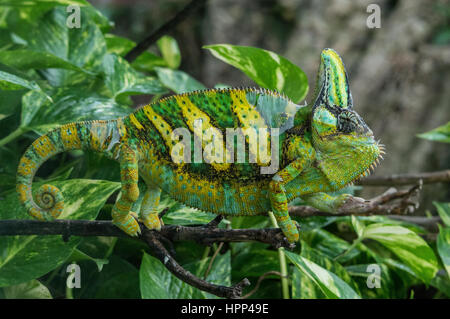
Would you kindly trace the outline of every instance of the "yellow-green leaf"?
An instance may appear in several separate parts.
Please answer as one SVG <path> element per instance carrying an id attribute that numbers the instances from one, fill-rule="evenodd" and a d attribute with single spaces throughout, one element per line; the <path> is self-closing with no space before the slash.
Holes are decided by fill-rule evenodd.
<path id="1" fill-rule="evenodd" d="M 174 69 L 178 68 L 181 62 L 181 56 L 179 48 L 176 40 L 173 38 L 169 36 L 162 36 L 157 42 L 158 47 L 162 55 L 162 56 L 166 62 L 168 67 Z"/>
<path id="2" fill-rule="evenodd" d="M 441 142 L 450 143 L 450 121 L 445 124 L 432 130 L 431 131 L 419 134 L 417 136 L 424 139 Z"/>
<path id="3" fill-rule="evenodd" d="M 300 68 L 285 58 L 273 52 L 253 47 L 224 44 L 216 44 L 202 47 L 207 49 L 217 58 L 241 70 L 259 85 L 267 89 L 276 90 L 285 94 L 295 102 L 299 102 L 305 98 L 308 91 L 308 83 L 306 75 Z"/>
<path id="4" fill-rule="evenodd" d="M 285 250 L 286 255 L 289 259 L 300 271 L 311 279 L 321 290 L 326 297 L 330 299 L 360 299 L 360 296 L 346 283 L 340 278 L 338 276 L 313 262 L 301 256 Z"/>
<path id="5" fill-rule="evenodd" d="M 31 280 L 31 281 L 12 286 L 6 287 L 3 288 L 3 294 L 6 299 L 52 299 L 52 295 L 46 287 L 37 280 Z"/>
<path id="6" fill-rule="evenodd" d="M 445 269 L 450 279 L 450 228 L 448 227 L 441 227 L 439 224 L 439 234 L 437 238 L 437 249 L 440 256 Z"/>
<path id="7" fill-rule="evenodd" d="M 32 236 L 8 236 L 0 238 L 0 282 L 0 287 L 15 285 L 43 276 L 66 261 L 80 241 L 81 237 L 70 237 L 69 242 L 64 242 L 60 236 Z M 119 183 L 95 180 L 79 179 L 80 180 L 55 181 L 51 183 L 62 191 L 65 199 L 65 207 L 60 219 L 81 219 L 90 220 L 95 219 L 99 211 L 109 196 L 120 187 Z M 19 202 L 17 192 L 13 191 L 4 198 L 0 207 L 0 219 L 32 219 Z M 36 191 L 42 183 L 35 183 L 32 190 Z"/>
<path id="8" fill-rule="evenodd" d="M 170 68 L 166 68 L 157 67 L 155 70 L 157 74 L 159 79 L 164 86 L 170 89 L 176 93 L 182 93 L 192 91 L 205 89 L 205 87 L 199 82 L 186 73 L 182 71 L 169 69 Z"/>
<path id="9" fill-rule="evenodd" d="M 437 209 L 437 211 L 442 220 L 446 226 L 450 227 L 450 203 L 447 203 L 433 202 L 433 204 Z"/>
<path id="10" fill-rule="evenodd" d="M 379 242 L 394 253 L 405 265 L 409 266 L 416 276 L 425 282 L 429 282 L 435 275 L 438 270 L 438 266 L 436 257 L 433 251 L 421 237 L 409 229 L 404 227 L 381 224 L 372 224 L 364 228 L 363 237 L 365 239 L 372 239 Z"/>

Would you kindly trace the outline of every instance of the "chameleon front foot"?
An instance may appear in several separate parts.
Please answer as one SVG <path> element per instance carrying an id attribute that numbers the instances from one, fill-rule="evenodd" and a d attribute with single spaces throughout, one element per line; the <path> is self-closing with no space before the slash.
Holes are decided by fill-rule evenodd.
<path id="1" fill-rule="evenodd" d="M 126 215 L 118 216 L 113 216 L 113 224 L 120 228 L 123 231 L 129 235 L 133 237 L 136 237 L 141 234 L 140 226 L 139 226 L 138 222 L 135 218 L 136 214 L 134 212 L 130 212 Z"/>
<path id="2" fill-rule="evenodd" d="M 286 220 L 288 221 L 279 221 L 278 224 L 287 240 L 290 244 L 297 242 L 299 239 L 298 224 L 295 222 L 291 220 Z"/>

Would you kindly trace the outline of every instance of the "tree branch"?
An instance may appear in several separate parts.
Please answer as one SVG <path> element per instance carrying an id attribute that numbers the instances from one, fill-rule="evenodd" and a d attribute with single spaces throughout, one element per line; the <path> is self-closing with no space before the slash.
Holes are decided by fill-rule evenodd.
<path id="1" fill-rule="evenodd" d="M 398 191 L 394 188 L 391 188 L 382 194 L 369 200 L 365 200 L 357 197 L 351 197 L 337 212 L 333 213 L 322 212 L 310 206 L 295 206 L 289 207 L 289 212 L 291 216 L 305 217 L 318 216 L 344 216 L 353 215 L 358 216 L 381 215 L 401 215 L 414 212 L 413 211 L 419 207 L 418 199 L 418 195 L 423 185 L 419 184 L 407 190 L 402 190 Z M 397 203 L 393 201 L 398 200 Z"/>
<path id="2" fill-rule="evenodd" d="M 412 174 L 398 174 L 387 176 L 372 176 L 362 179 L 356 184 L 360 185 L 371 186 L 385 186 L 404 185 L 408 185 L 417 184 L 421 179 L 424 184 L 444 182 L 450 182 L 450 170 L 444 170 L 442 171 L 431 172 L 427 172 Z"/>
<path id="3" fill-rule="evenodd" d="M 171 241 L 187 241 L 191 240 L 206 245 L 210 245 L 216 242 L 236 242 L 257 241 L 271 245 L 277 248 L 281 247 L 292 248 L 292 246 L 285 241 L 282 232 L 277 228 L 253 229 L 223 229 L 199 226 L 195 227 L 190 227 L 178 225 L 166 225 L 161 228 L 160 235 Z M 45 235 L 96 236 L 127 237 L 127 235 L 119 229 L 110 221 L 69 220 L 38 221 L 40 220 L 0 220 L 0 236 L 27 235 Z M 147 229 L 142 223 L 140 225 L 144 235 L 147 232 L 156 232 Z"/>
<path id="4" fill-rule="evenodd" d="M 220 297 L 231 298 L 240 298 L 244 287 L 250 284 L 246 278 L 231 287 L 222 286 L 211 284 L 193 275 L 178 264 L 162 243 L 171 243 L 175 241 L 187 241 L 191 240 L 207 245 L 218 242 L 233 242 L 256 241 L 268 244 L 276 248 L 282 247 L 293 248 L 293 244 L 288 243 L 280 229 L 276 228 L 254 229 L 222 229 L 217 227 L 223 217 L 218 217 L 206 225 L 191 227 L 176 225 L 164 225 L 159 232 L 148 229 L 141 224 L 142 234 L 140 239 L 146 242 L 154 253 L 170 272 L 185 282 L 197 288 Z M 63 220 L 44 221 L 32 220 L 0 220 L 0 236 L 25 235 L 62 235 L 65 241 L 71 236 L 104 236 L 127 237 L 127 235 L 109 221 Z M 381 195 L 367 201 L 357 197 L 352 197 L 334 214 L 321 212 L 311 207 L 303 206 L 289 207 L 290 215 L 304 217 L 323 216 L 370 215 L 393 214 L 403 214 L 417 208 L 418 204 L 412 198 L 416 196 L 421 188 L 421 184 L 415 186 L 408 190 L 398 191 L 392 188 Z M 436 223 L 441 220 L 435 218 L 430 221 L 412 219 L 407 221 L 420 223 L 427 226 L 426 228 L 433 227 L 432 223 Z"/>
<path id="5" fill-rule="evenodd" d="M 180 11 L 171 19 L 161 26 L 146 38 L 137 44 L 131 51 L 126 54 L 124 58 L 130 63 L 134 61 L 138 56 L 144 52 L 154 43 L 162 36 L 175 27 L 183 21 L 194 11 L 201 6 L 204 5 L 207 0 L 193 0 Z"/>
<path id="6" fill-rule="evenodd" d="M 159 234 L 151 231 L 144 232 L 142 237 L 144 240 L 154 252 L 156 256 L 171 273 L 181 280 L 199 289 L 220 297 L 234 299 L 241 298 L 243 287 L 250 285 L 249 279 L 245 278 L 235 285 L 230 287 L 212 284 L 195 276 L 178 264 L 161 243 L 158 239 Z"/>

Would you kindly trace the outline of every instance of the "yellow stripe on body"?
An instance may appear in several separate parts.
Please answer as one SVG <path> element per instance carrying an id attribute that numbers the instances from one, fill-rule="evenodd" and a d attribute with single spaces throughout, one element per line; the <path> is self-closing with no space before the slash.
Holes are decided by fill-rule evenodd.
<path id="1" fill-rule="evenodd" d="M 202 140 L 202 148 L 204 151 L 206 146 L 212 152 L 213 148 L 215 153 L 217 152 L 223 156 L 220 156 L 209 157 L 208 152 L 204 152 L 204 157 L 216 170 L 220 171 L 227 170 L 230 166 L 231 160 L 226 160 L 225 156 L 229 156 L 229 152 L 226 152 L 226 149 L 224 145 L 223 136 L 220 130 L 213 126 L 209 117 L 206 113 L 202 111 L 195 105 L 194 105 L 186 94 L 174 96 L 178 105 L 182 111 L 185 120 L 188 126 L 195 135 Z M 211 136 L 215 136 L 214 147 L 210 148 L 212 141 L 206 140 L 200 136 L 195 128 L 194 122 L 201 120 L 202 125 L 201 129 L 203 134 L 208 130 Z"/>
<path id="2" fill-rule="evenodd" d="M 80 149 L 81 147 L 81 143 L 80 139 L 78 135 L 77 128 L 75 123 L 69 123 L 71 124 L 63 125 L 60 129 L 61 140 L 66 150 L 75 149 Z"/>
<path id="3" fill-rule="evenodd" d="M 32 160 L 27 157 L 23 156 L 20 161 L 20 162 L 18 166 L 18 174 L 22 175 L 23 176 L 27 176 L 33 172 L 36 168 L 36 163 Z"/>
<path id="4" fill-rule="evenodd" d="M 89 129 L 90 137 L 90 146 L 93 151 L 101 152 L 105 150 L 107 146 L 104 142 L 105 142 L 108 133 L 108 129 L 104 122 L 102 121 L 94 121 L 89 124 L 91 125 Z"/>
<path id="5" fill-rule="evenodd" d="M 56 150 L 55 146 L 48 136 L 44 135 L 43 135 L 32 143 L 34 150 L 41 158 L 45 158 L 51 156 L 49 155 L 53 155 Z"/>
<path id="6" fill-rule="evenodd" d="M 269 164 L 271 159 L 270 150 L 270 136 L 269 131 L 264 119 L 256 109 L 255 106 L 249 103 L 246 98 L 246 90 L 233 90 L 229 92 L 233 103 L 231 109 L 238 118 L 244 134 L 246 133 L 246 141 L 249 146 L 248 148 L 251 155 L 253 155 L 259 165 L 263 166 Z M 264 140 L 257 138 L 259 134 L 259 129 L 265 129 L 267 138 Z M 260 151 L 258 153 L 258 146 Z"/>
<path id="7" fill-rule="evenodd" d="M 158 114 L 152 109 L 150 105 L 147 106 L 143 108 L 144 113 L 153 125 L 158 131 L 165 142 L 165 143 L 168 148 L 170 154 L 172 151 L 172 147 L 173 147 L 175 143 L 172 138 L 172 134 L 173 130 L 169 123 L 166 122 L 163 117 Z M 183 157 L 182 151 L 179 155 Z M 179 163 L 182 165 L 185 163 Z"/>
<path id="8" fill-rule="evenodd" d="M 29 186 L 28 186 L 24 184 L 17 184 L 16 189 L 19 194 L 19 198 L 22 203 L 25 203 L 28 198 L 27 195 L 28 189 L 29 191 Z"/>
<path id="9" fill-rule="evenodd" d="M 134 115 L 135 114 L 130 114 L 129 116 L 131 121 L 139 130 L 144 129 L 144 128 L 140 122 L 138 121 Z"/>

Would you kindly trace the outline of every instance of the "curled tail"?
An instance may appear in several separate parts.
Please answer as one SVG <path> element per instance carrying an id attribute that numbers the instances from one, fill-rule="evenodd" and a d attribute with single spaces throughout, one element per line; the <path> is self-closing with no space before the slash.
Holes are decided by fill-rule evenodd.
<path id="1" fill-rule="evenodd" d="M 111 153 L 115 151 L 115 145 L 119 144 L 121 135 L 117 121 L 90 121 L 88 122 L 75 122 L 64 125 L 40 137 L 34 141 L 26 151 L 20 160 L 17 172 L 17 184 L 16 189 L 19 195 L 19 200 L 23 204 L 30 215 L 40 220 L 50 220 L 58 217 L 62 212 L 64 208 L 64 199 L 61 192 L 57 187 L 46 184 L 41 186 L 35 195 L 36 201 L 34 201 L 32 193 L 32 181 L 39 167 L 49 158 L 59 153 L 71 150 L 82 149 L 90 149 L 95 151 Z"/>

